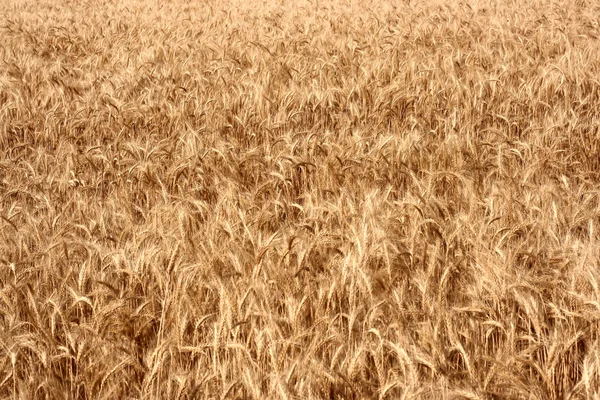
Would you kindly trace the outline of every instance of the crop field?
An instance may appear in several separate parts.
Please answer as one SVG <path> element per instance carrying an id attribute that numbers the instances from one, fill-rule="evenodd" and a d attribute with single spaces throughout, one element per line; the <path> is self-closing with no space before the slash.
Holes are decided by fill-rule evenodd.
<path id="1" fill-rule="evenodd" d="M 0 399 L 600 399 L 600 3 L 591 0 L 371 1 L 345 0 L 189 1 L 125 0 L 5 0 L 0 3 Z"/>

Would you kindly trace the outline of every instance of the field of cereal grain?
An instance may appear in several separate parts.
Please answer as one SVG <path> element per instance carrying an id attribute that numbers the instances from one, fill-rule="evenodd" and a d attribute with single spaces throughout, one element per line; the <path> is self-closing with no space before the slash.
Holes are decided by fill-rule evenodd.
<path id="1" fill-rule="evenodd" d="M 4 0 L 0 5 L 0 398 L 9 399 L 600 399 L 600 5 L 592 0 L 370 1 L 317 0 L 281 1 Z"/>

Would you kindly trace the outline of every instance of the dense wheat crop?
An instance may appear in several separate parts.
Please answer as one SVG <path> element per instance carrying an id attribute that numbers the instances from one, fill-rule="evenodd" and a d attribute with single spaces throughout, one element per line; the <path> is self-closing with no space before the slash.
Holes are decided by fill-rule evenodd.
<path id="1" fill-rule="evenodd" d="M 0 397 L 19 399 L 185 399 L 200 398 L 281 399 L 600 399 L 600 52 L 600 8 L 595 1 L 455 1 L 367 2 L 332 0 L 296 1 L 123 1 L 3 0 L 0 11 Z"/>

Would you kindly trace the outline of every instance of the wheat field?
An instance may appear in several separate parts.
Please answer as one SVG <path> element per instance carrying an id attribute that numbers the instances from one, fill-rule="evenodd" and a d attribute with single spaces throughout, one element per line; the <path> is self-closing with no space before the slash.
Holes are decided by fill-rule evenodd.
<path id="1" fill-rule="evenodd" d="M 0 9 L 0 399 L 600 399 L 600 27 L 600 5 L 593 0 L 370 1 L 318 0 L 280 1 L 3 0 Z"/>

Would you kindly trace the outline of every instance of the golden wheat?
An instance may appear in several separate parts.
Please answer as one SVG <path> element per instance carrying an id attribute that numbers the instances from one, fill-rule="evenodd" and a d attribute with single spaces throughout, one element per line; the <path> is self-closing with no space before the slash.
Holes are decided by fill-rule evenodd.
<path id="1" fill-rule="evenodd" d="M 152 398 L 356 399 L 371 398 L 561 399 L 600 398 L 600 235 L 600 6 L 588 0 L 465 1 L 320 1 L 214 2 L 4 0 L 0 8 L 0 397 L 97 399 Z"/>

